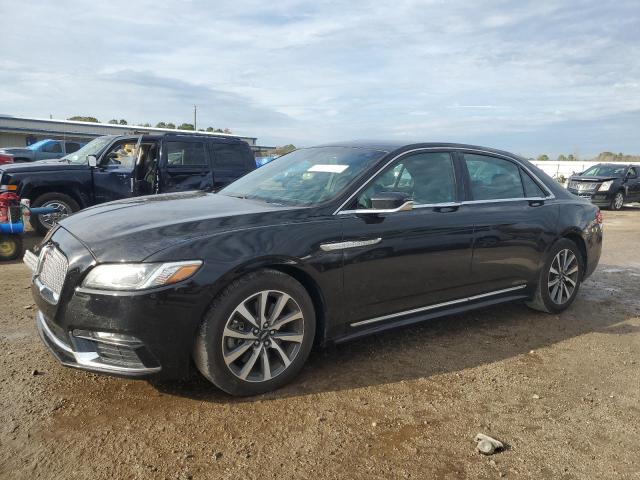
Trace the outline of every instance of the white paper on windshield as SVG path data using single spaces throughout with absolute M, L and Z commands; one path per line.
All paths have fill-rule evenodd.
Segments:
M 313 172 L 336 173 L 341 173 L 345 171 L 348 167 L 348 165 L 330 164 L 316 164 L 307 169 L 308 172 Z

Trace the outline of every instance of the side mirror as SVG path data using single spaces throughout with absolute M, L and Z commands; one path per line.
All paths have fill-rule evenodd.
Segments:
M 96 156 L 92 155 L 90 155 L 87 157 L 88 161 L 88 165 L 91 167 L 96 167 L 97 165 L 97 160 Z

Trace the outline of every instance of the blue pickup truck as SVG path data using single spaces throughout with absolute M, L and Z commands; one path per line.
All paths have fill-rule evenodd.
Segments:
M 14 163 L 29 162 L 47 159 L 56 159 L 75 152 L 87 143 L 84 143 L 75 141 L 44 139 L 25 147 L 10 147 L 0 149 L 0 154 L 11 156 Z

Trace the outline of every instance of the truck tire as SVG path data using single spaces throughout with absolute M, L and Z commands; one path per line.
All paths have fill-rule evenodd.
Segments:
M 60 212 L 59 214 L 39 215 L 34 215 L 30 217 L 30 223 L 33 229 L 37 231 L 40 235 L 44 235 L 61 219 L 81 209 L 76 201 L 66 194 L 55 192 L 48 192 L 37 197 L 31 204 L 32 207 L 56 207 Z

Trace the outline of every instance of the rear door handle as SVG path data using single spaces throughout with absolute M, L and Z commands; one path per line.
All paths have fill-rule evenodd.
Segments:
M 537 200 L 529 200 L 528 202 L 531 207 L 535 207 L 544 205 L 544 200 L 540 199 L 535 199 Z

